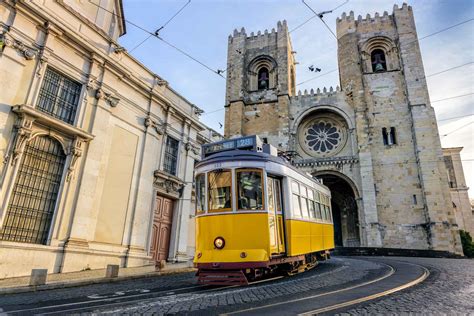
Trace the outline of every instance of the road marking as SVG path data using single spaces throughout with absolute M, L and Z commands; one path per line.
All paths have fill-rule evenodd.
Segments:
M 275 303 L 262 306 L 245 309 L 232 312 L 223 314 L 220 314 L 220 316 L 224 316 L 229 315 L 236 314 L 244 312 L 253 311 L 265 308 L 296 302 L 305 300 L 319 297 L 337 293 L 350 290 L 356 288 L 360 287 L 377 282 L 389 277 L 394 274 L 395 270 L 393 267 L 387 264 L 378 262 L 379 263 L 387 266 L 390 268 L 390 272 L 382 277 L 356 285 L 341 289 L 328 292 L 310 296 L 302 298 Z
M 69 312 L 77 311 L 85 309 L 94 308 L 96 307 L 99 308 L 130 303 L 139 303 L 137 302 L 153 299 L 153 297 L 144 299 L 125 302 L 120 302 L 100 305 L 87 307 L 83 307 L 72 309 L 42 313 L 42 315 L 48 315 Z M 113 298 L 84 302 L 60 305 L 44 307 L 42 309 L 49 308 L 65 306 L 76 305 L 84 303 L 90 303 L 102 301 L 108 301 L 116 299 L 120 297 L 115 297 Z M 209 292 L 217 291 L 231 288 L 240 287 L 240 285 L 232 285 L 223 287 L 216 288 L 212 288 L 204 290 L 197 292 L 193 293 L 199 294 Z M 260 283 L 267 282 L 279 279 L 285 276 L 278 276 L 273 278 L 262 280 L 257 281 L 249 283 L 249 285 Z M 169 294 L 173 295 L 177 291 L 185 289 L 193 288 L 198 287 L 204 287 L 202 286 L 191 287 L 178 289 L 173 292 L 168 292 L 164 295 Z M 120 298 L 126 298 L 133 297 L 141 295 L 131 295 L 129 296 L 124 296 Z M 150 294 L 161 293 L 156 291 L 155 293 L 148 293 Z M 19 312 L 18 310 L 13 312 Z M 160 292 L 165 292 L 164 290 Z
M 334 305 L 310 311 L 303 313 L 297 315 L 299 316 L 308 316 L 317 314 L 333 310 L 352 305 L 360 303 L 391 294 L 402 290 L 415 285 L 424 281 L 430 274 L 428 270 L 424 267 L 420 266 L 425 270 L 422 276 L 410 282 L 395 288 L 387 290 L 383 292 L 378 293 L 368 296 Z
M 87 298 L 97 300 L 97 299 L 110 298 L 114 297 L 123 296 L 127 293 L 139 292 L 140 293 L 147 293 L 151 291 L 147 289 L 135 289 L 137 290 L 118 291 L 111 295 L 104 295 L 104 296 L 97 294 L 95 294 L 87 296 Z
M 45 309 L 49 309 L 59 307 L 67 306 L 71 306 L 83 304 L 90 304 L 103 301 L 112 301 L 121 298 L 140 297 L 140 296 L 163 293 L 168 291 L 162 290 L 164 291 L 152 292 L 144 293 L 131 295 L 127 296 L 117 297 L 113 297 L 101 299 L 91 300 L 71 303 L 45 306 L 27 309 L 18 310 L 6 311 L 4 312 L 11 313 L 15 313 Z M 204 286 L 198 285 L 200 286 L 196 286 L 186 287 L 173 290 L 175 291 L 180 291 L 188 289 L 203 287 Z

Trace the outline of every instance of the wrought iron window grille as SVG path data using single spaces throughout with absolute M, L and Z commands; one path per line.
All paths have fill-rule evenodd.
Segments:
M 50 68 L 47 68 L 40 91 L 37 105 L 37 109 L 50 115 L 69 124 L 74 124 L 75 116 L 79 101 L 81 90 L 81 84 L 78 83 L 72 80 Z

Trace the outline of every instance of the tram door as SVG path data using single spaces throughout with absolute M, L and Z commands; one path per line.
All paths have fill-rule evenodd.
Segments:
M 277 255 L 285 252 L 284 228 L 283 225 L 282 200 L 281 181 L 282 180 L 268 176 L 267 180 L 268 208 L 269 212 L 268 213 L 269 223 L 270 243 L 271 253 Z

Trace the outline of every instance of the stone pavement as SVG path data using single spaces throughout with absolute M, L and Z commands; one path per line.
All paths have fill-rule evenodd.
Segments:
M 387 267 L 374 262 L 362 261 L 346 258 L 334 258 L 326 262 L 321 263 L 317 268 L 296 276 L 266 283 L 262 283 L 247 287 L 232 288 L 219 291 L 200 293 L 189 293 L 157 298 L 138 303 L 134 303 L 127 307 L 99 309 L 93 312 L 113 313 L 166 315 L 164 314 L 218 314 L 240 309 L 278 302 L 283 298 L 293 297 L 291 298 L 303 297 L 306 293 L 323 289 L 329 289 L 368 278 L 374 278 L 387 272 Z
M 458 259 L 379 257 L 336 257 L 328 261 L 322 263 L 315 269 L 295 276 L 256 284 L 246 287 L 217 288 L 201 287 L 196 288 L 196 279 L 193 273 L 185 273 L 136 279 L 104 284 L 97 284 L 72 288 L 8 295 L 0 295 L 0 310 L 7 312 L 12 310 L 37 308 L 46 305 L 55 305 L 64 304 L 67 313 L 67 309 L 81 307 L 76 303 L 99 298 L 108 298 L 118 295 L 148 291 L 151 296 L 140 296 L 138 301 L 121 295 L 120 301 L 109 301 L 115 305 L 90 308 L 72 312 L 77 313 L 86 312 L 113 314 L 151 314 L 155 315 L 174 314 L 183 314 L 214 315 L 302 298 L 315 294 L 346 288 L 387 274 L 388 267 L 373 260 L 398 260 L 421 265 L 429 268 L 431 274 L 423 283 L 382 298 L 328 313 L 341 315 L 376 314 L 401 314 L 405 313 L 436 314 L 465 314 L 474 313 L 474 260 Z M 279 314 L 288 314 L 289 306 L 297 302 L 279 305 Z
M 429 315 L 451 315 L 455 314 L 464 315 L 474 315 L 474 260 L 470 259 L 450 259 L 391 257 L 398 260 L 422 265 L 430 269 L 430 277 L 422 283 L 399 293 L 396 293 L 380 299 L 361 304 L 357 306 L 353 306 L 347 310 L 338 314 L 342 316 L 357 315 L 385 315 L 389 314 L 396 315 L 410 314 Z
M 59 288 L 81 286 L 98 283 L 118 282 L 129 279 L 140 278 L 160 275 L 173 273 L 195 271 L 191 267 L 191 263 L 168 264 L 157 271 L 154 266 L 150 266 L 127 268 L 120 268 L 118 277 L 114 279 L 105 278 L 106 273 L 106 269 L 98 269 L 74 272 L 66 273 L 47 274 L 47 285 L 33 287 L 29 286 L 30 276 L 19 277 L 0 279 L 0 294 L 18 293 L 42 290 L 49 290 Z

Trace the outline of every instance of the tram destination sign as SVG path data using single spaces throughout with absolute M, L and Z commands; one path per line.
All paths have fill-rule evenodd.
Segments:
M 261 152 L 263 144 L 259 137 L 255 135 L 252 136 L 244 137 L 227 140 L 222 141 L 203 145 L 202 148 L 202 158 L 205 158 L 217 153 L 236 149 L 243 150 L 248 150 L 252 151 Z

